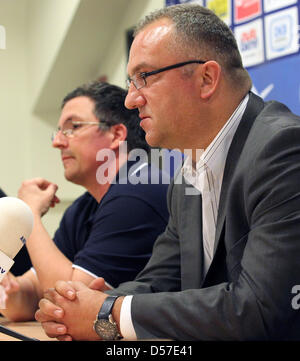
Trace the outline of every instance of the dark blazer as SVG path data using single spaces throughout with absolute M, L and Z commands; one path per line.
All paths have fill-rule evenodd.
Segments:
M 203 264 L 201 199 L 199 195 L 186 195 L 187 184 L 176 184 L 178 177 L 169 188 L 168 201 L 170 220 L 164 233 L 157 239 L 150 261 L 134 282 L 125 283 L 115 290 L 114 294 L 134 294 L 132 302 L 132 319 L 138 338 L 150 338 L 157 337 L 184 340 L 254 340 L 277 339 L 300 339 L 300 311 L 292 308 L 292 299 L 295 295 L 291 293 L 293 286 L 300 283 L 300 118 L 292 113 L 282 104 L 275 102 L 265 103 L 251 92 L 248 105 L 231 144 L 226 162 L 220 198 L 216 233 L 214 258 L 206 276 L 203 275 Z

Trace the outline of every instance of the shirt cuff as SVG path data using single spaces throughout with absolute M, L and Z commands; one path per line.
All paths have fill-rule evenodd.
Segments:
M 125 340 L 130 340 L 134 341 L 138 339 L 137 338 L 133 325 L 131 315 L 131 304 L 133 295 L 130 296 L 125 296 L 125 297 L 122 303 L 120 315 L 120 329 L 121 333 Z

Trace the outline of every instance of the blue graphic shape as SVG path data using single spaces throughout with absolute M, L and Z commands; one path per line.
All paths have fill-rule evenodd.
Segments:
M 276 100 L 285 104 L 296 114 L 300 115 L 300 96 L 299 92 L 300 88 L 300 79 L 299 75 L 300 63 L 300 57 L 299 53 L 294 55 L 277 59 L 272 61 L 250 69 L 248 70 L 254 85 L 260 96 L 262 91 L 272 84 L 273 84 L 272 90 L 267 94 L 264 100 Z

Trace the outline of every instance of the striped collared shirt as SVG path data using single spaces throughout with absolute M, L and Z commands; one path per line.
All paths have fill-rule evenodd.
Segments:
M 196 188 L 202 194 L 202 220 L 203 238 L 204 260 L 204 274 L 206 274 L 212 261 L 214 248 L 215 237 L 217 217 L 221 188 L 226 160 L 229 148 L 235 133 L 243 115 L 249 99 L 248 93 L 214 139 L 202 154 L 194 169 L 190 157 L 185 160 L 182 170 L 185 180 Z

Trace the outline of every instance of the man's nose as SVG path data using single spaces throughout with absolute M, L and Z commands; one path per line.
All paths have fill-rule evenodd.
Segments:
M 65 147 L 68 145 L 68 140 L 66 136 L 61 133 L 63 132 L 59 131 L 54 135 L 54 136 L 52 140 L 52 147 L 56 148 L 60 148 Z
M 134 85 L 131 83 L 129 87 L 127 95 L 125 99 L 125 107 L 129 109 L 132 109 L 139 108 L 145 105 L 146 101 L 146 100 L 144 96 L 141 91 L 136 89 Z

